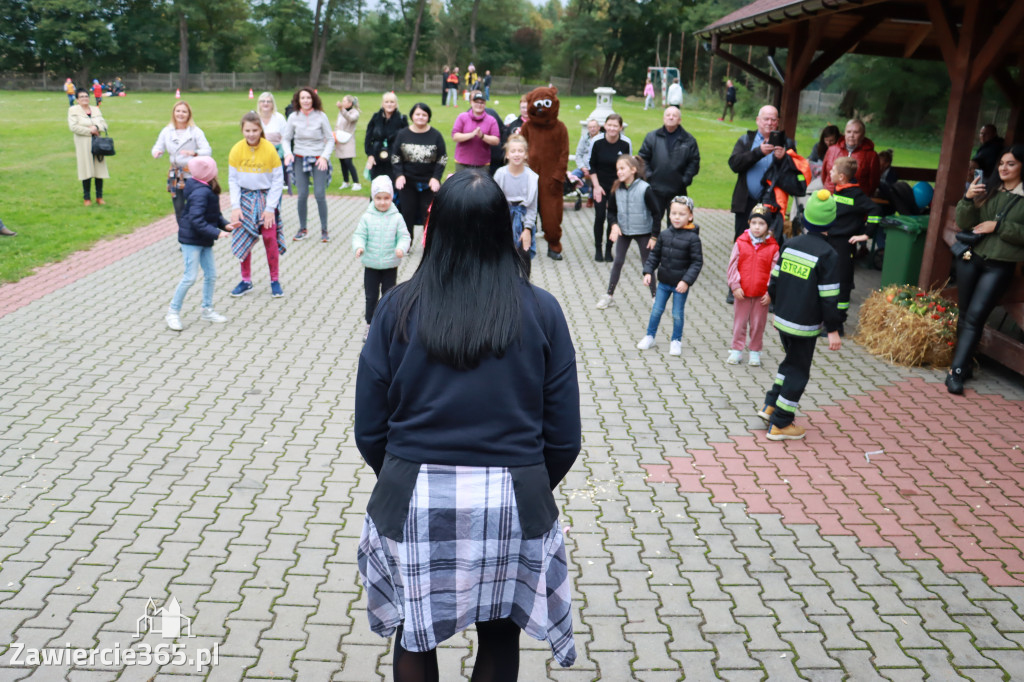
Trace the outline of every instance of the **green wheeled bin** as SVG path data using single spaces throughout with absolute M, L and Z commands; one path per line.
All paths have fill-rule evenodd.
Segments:
M 919 277 L 929 219 L 929 215 L 913 216 L 895 215 L 881 219 L 881 225 L 885 231 L 885 250 L 880 283 L 882 287 L 894 284 L 917 284 Z

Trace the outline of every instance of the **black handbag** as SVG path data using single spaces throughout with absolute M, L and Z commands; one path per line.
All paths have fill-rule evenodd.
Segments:
M 94 136 L 92 139 L 92 155 L 99 157 L 114 156 L 116 153 L 114 147 L 114 143 L 113 139 L 107 136 Z

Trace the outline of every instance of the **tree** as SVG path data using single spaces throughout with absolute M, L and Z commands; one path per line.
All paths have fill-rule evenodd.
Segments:
M 330 34 L 331 19 L 334 11 L 336 0 L 326 0 L 326 8 L 324 0 L 317 0 L 313 26 L 311 63 L 309 81 L 309 86 L 314 87 L 318 84 L 326 51 L 327 44 Z
M 313 24 L 313 12 L 304 0 L 266 0 L 254 7 L 254 17 L 266 42 L 260 46 L 258 56 L 260 67 L 266 70 L 275 72 L 279 76 L 284 73 L 297 73 L 303 70 L 305 61 L 309 54 L 309 33 Z
M 39 17 L 35 7 L 21 0 L 0 0 L 0 16 L 4 17 L 0 24 L 0 70 L 34 71 L 38 65 L 32 39 L 34 35 Z
M 406 91 L 412 90 L 412 79 L 418 45 L 419 45 L 420 33 L 426 0 L 418 0 L 418 7 L 412 37 L 410 44 L 404 79 L 404 87 Z
M 111 16 L 109 0 L 34 0 L 33 5 L 38 13 L 38 22 L 35 29 L 35 43 L 37 47 L 39 60 L 44 68 L 69 72 L 77 70 L 78 80 L 84 81 L 96 63 L 114 50 L 115 46 L 109 27 Z

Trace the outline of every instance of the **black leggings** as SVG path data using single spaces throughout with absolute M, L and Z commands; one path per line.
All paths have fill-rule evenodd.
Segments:
M 595 201 L 594 205 L 595 211 L 593 230 L 595 241 L 596 249 L 601 250 L 603 244 L 607 244 L 610 248 L 611 243 L 608 237 L 610 234 L 610 224 L 606 224 L 607 207 L 609 199 L 610 188 L 601 187 L 604 192 L 604 196 L 600 202 Z
M 380 298 L 396 284 L 397 278 L 397 268 L 383 269 L 377 269 L 366 267 L 364 271 L 365 313 L 365 320 L 367 324 L 371 323 L 376 308 Z
M 434 192 L 428 187 L 418 191 L 416 181 L 411 180 L 407 177 L 402 189 L 398 190 L 400 212 L 404 220 L 411 239 L 414 233 L 414 225 L 423 224 L 426 218 L 428 208 L 434 197 Z
M 982 332 L 988 318 L 1006 291 L 1016 269 L 1016 263 L 983 259 L 975 255 L 970 261 L 956 260 L 959 307 L 958 336 L 952 364 L 953 369 L 966 370 L 973 357 L 981 338 Z
M 478 639 L 478 651 L 470 682 L 514 682 L 518 679 L 519 663 L 519 637 L 521 630 L 509 618 L 476 623 Z M 409 652 L 400 645 L 403 629 L 400 625 L 396 634 L 393 653 L 393 670 L 395 682 L 439 682 L 439 676 L 436 649 L 424 652 Z
M 650 233 L 641 235 L 620 235 L 615 243 L 614 259 L 610 276 L 609 286 L 607 292 L 609 296 L 613 295 L 619 279 L 629 247 L 630 243 L 635 241 L 640 249 L 641 267 L 646 261 L 649 253 L 648 242 L 651 237 Z M 650 287 L 652 297 L 655 293 L 657 288 L 656 278 L 652 276 Z
M 95 181 L 96 197 L 98 199 L 103 198 L 103 179 L 99 178 L 89 179 L 82 180 L 83 196 L 84 200 L 90 200 L 91 196 L 90 189 L 90 184 L 93 179 Z
M 352 158 L 338 158 L 339 164 L 341 169 L 344 183 L 345 182 L 359 183 L 359 177 L 357 174 Z M 351 181 L 349 178 L 351 175 Z

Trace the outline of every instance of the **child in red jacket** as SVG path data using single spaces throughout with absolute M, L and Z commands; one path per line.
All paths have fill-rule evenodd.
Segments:
M 770 300 L 767 291 L 772 269 L 779 256 L 779 245 L 769 231 L 770 209 L 761 203 L 752 209 L 748 222 L 749 228 L 742 233 L 733 246 L 727 272 L 729 287 L 735 299 L 734 310 L 733 340 L 726 364 L 739 364 L 747 341 L 747 333 L 749 327 L 749 366 L 760 366 L 764 332 Z

